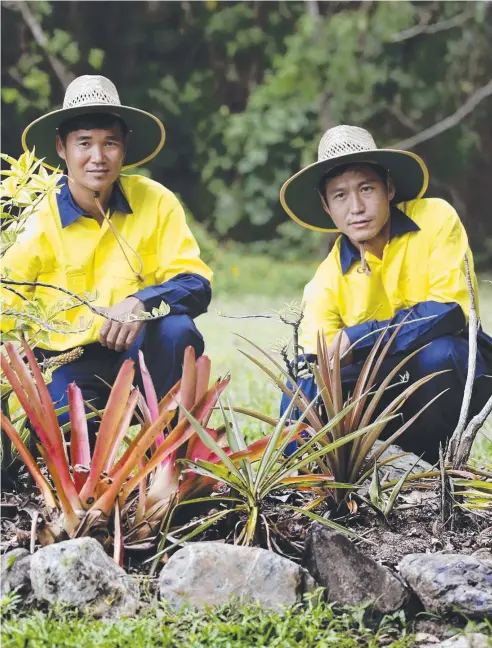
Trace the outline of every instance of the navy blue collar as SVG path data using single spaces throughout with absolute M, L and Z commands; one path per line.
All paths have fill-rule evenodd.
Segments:
M 392 205 L 390 220 L 390 232 L 389 241 L 397 236 L 401 236 L 410 232 L 420 231 L 420 227 L 402 211 L 396 207 Z M 360 253 L 347 236 L 342 233 L 340 249 L 340 258 L 342 274 L 346 274 L 353 263 L 360 260 Z
M 57 202 L 62 228 L 66 227 L 72 223 L 78 218 L 85 215 L 84 212 L 75 201 L 69 189 L 66 176 L 63 176 L 58 183 L 61 188 L 60 193 L 57 194 Z M 132 209 L 125 196 L 118 182 L 114 182 L 113 189 L 109 203 L 110 214 L 116 211 L 120 211 L 126 214 L 132 213 Z

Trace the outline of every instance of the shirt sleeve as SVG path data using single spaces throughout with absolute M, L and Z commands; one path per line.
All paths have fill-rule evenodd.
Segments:
M 313 279 L 306 285 L 303 297 L 304 315 L 301 323 L 299 341 L 303 354 L 316 354 L 318 332 L 323 331 L 328 345 L 335 336 L 343 327 L 343 323 L 338 306 L 338 299 L 336 293 L 336 285 L 331 285 L 332 278 L 337 275 L 332 266 L 332 260 L 329 256 L 319 267 Z
M 390 325 L 384 336 L 384 343 L 388 341 L 398 324 L 406 318 L 405 322 L 395 338 L 389 350 L 389 355 L 404 352 L 409 352 L 432 341 L 436 338 L 457 333 L 465 327 L 466 321 L 462 308 L 456 303 L 443 304 L 436 301 L 427 301 L 419 303 L 412 307 L 399 310 L 392 319 L 382 321 L 372 320 L 344 329 L 352 345 L 357 343 L 353 350 L 354 362 L 360 362 L 365 358 L 383 330 Z
M 382 321 L 372 320 L 344 329 L 352 344 L 357 343 L 354 349 L 354 361 L 360 361 L 365 357 L 383 329 L 388 325 L 397 325 L 408 315 L 407 319 L 394 340 L 389 353 L 409 352 L 441 336 L 456 334 L 463 330 L 467 323 L 470 304 L 463 256 L 467 255 L 476 296 L 478 294 L 476 277 L 474 271 L 472 254 L 469 248 L 466 232 L 455 210 L 447 202 L 439 201 L 439 215 L 442 224 L 433 235 L 429 253 L 429 274 L 427 299 L 411 307 L 399 310 L 392 319 Z M 394 328 L 390 328 L 385 335 L 386 340 L 394 333 Z
M 166 302 L 170 308 L 170 314 L 187 314 L 194 318 L 207 311 L 208 306 L 211 300 L 211 285 L 209 280 L 199 274 L 193 273 L 180 273 L 174 277 L 158 285 L 146 287 L 133 295 L 139 299 L 144 303 L 146 310 L 150 310 L 155 307 L 158 307 L 162 301 Z
M 187 314 L 194 318 L 206 311 L 211 299 L 211 282 L 213 274 L 209 267 L 201 260 L 199 247 L 187 224 L 183 208 L 173 194 L 170 201 L 167 195 L 161 200 L 158 248 L 158 269 L 156 273 L 157 284 L 144 288 L 133 295 L 143 302 L 147 310 L 158 307 L 163 300 L 169 305 L 171 314 Z

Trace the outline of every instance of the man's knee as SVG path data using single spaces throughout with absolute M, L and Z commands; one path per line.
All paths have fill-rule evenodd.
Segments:
M 192 346 L 198 355 L 202 355 L 204 348 L 203 338 L 197 328 L 193 320 L 189 315 L 182 314 L 180 315 L 169 315 L 154 323 L 149 323 L 150 326 L 157 324 L 157 335 L 160 343 L 166 346 L 172 345 L 175 350 L 182 353 L 187 346 Z
M 414 358 L 420 372 L 424 375 L 434 372 L 451 369 L 462 369 L 461 365 L 466 361 L 467 349 L 466 341 L 458 337 L 448 336 L 444 336 L 433 341 L 427 346 L 419 351 Z

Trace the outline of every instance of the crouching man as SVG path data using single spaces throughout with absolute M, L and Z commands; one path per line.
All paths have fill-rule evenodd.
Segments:
M 187 346 L 193 346 L 197 356 L 203 353 L 204 341 L 192 320 L 207 310 L 211 297 L 211 271 L 200 258 L 199 248 L 187 225 L 183 209 L 175 195 L 159 183 L 140 175 L 123 175 L 122 171 L 149 162 L 163 147 L 165 132 L 159 118 L 138 109 L 121 105 L 117 90 L 111 81 L 102 76 L 81 76 L 67 87 L 63 108 L 41 117 L 26 128 L 22 140 L 24 150 L 33 150 L 49 169 L 55 169 L 59 164 L 66 170 L 59 183 L 59 193 L 45 198 L 16 243 L 4 257 L 4 267 L 10 279 L 59 286 L 79 295 L 89 293 L 95 298 L 94 305 L 107 308 L 108 319 L 95 315 L 83 304 L 61 314 L 71 325 L 71 334 L 50 333 L 49 340 L 39 342 L 38 357 L 51 357 L 79 346 L 83 347 L 83 357 L 56 370 L 48 389 L 52 397 L 61 407 L 67 404 L 67 385 L 74 380 L 95 407 L 104 408 L 108 394 L 107 384 L 112 384 L 124 360 L 136 357 L 141 348 L 160 398 L 181 378 L 183 354 Z M 19 288 L 26 295 L 40 298 L 46 307 L 54 305 L 65 294 L 42 285 Z M 162 301 L 170 307 L 169 315 L 152 321 L 125 321 L 125 316 L 159 307 Z M 12 302 L 12 293 L 5 291 L 5 299 Z M 66 414 L 60 417 L 60 423 L 66 423 Z
M 428 185 L 428 171 L 422 159 L 412 152 L 378 149 L 370 133 L 359 127 L 339 126 L 326 131 L 320 142 L 317 162 L 300 171 L 285 183 L 281 191 L 281 201 L 288 214 L 301 226 L 323 232 L 339 231 L 341 236 L 304 291 L 305 313 L 300 332 L 300 345 L 304 354 L 300 363 L 301 375 L 316 359 L 318 331 L 323 331 L 332 357 L 340 337 L 340 353 L 345 355 L 342 375 L 344 398 L 353 391 L 364 361 L 383 329 L 405 319 L 378 374 L 379 382 L 409 353 L 426 345 L 404 366 L 411 383 L 435 371 L 450 370 L 430 380 L 410 397 L 401 410 L 404 420 L 408 420 L 440 393 L 445 391 L 398 440 L 399 445 L 433 462 L 438 458 L 438 447 L 452 434 L 458 421 L 466 377 L 468 360 L 467 323 L 470 304 L 463 257 L 468 257 L 473 284 L 477 295 L 477 283 L 466 233 L 456 211 L 442 199 L 422 198 Z M 477 366 L 470 416 L 480 410 L 492 392 L 492 339 L 480 329 L 478 341 Z M 313 376 L 304 374 L 299 383 L 311 399 L 317 394 Z M 385 394 L 383 406 L 396 396 L 395 386 Z M 384 437 L 396 430 L 393 422 L 387 426 Z M 285 411 L 289 401 L 284 396 L 280 410 Z M 394 326 L 385 333 L 385 342 L 394 332 Z

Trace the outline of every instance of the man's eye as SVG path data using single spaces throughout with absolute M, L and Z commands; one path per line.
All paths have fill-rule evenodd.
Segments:
M 106 146 L 116 146 L 117 144 L 117 142 L 112 142 L 110 141 L 105 143 Z
M 340 192 L 334 195 L 334 197 L 336 200 L 340 200 L 344 197 L 344 193 Z
M 372 191 L 373 189 L 373 187 L 369 185 L 365 185 L 367 186 L 363 186 L 362 189 L 363 192 L 368 193 Z

